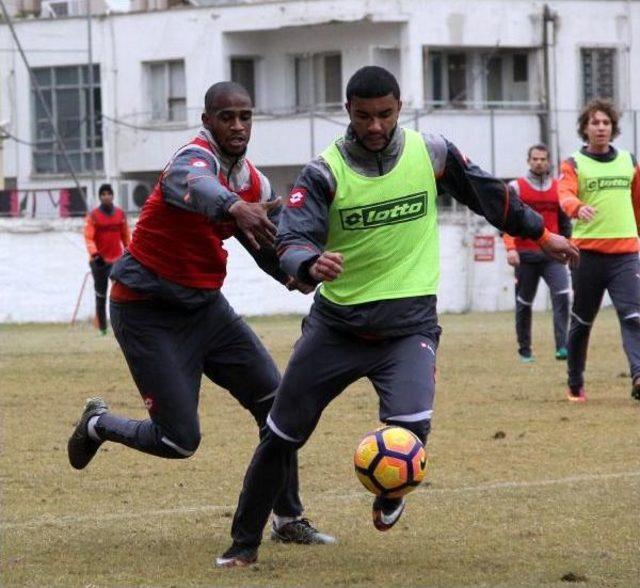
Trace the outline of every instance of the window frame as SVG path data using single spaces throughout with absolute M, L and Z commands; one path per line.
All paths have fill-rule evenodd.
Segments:
M 87 64 L 68 64 L 37 67 L 33 70 L 36 77 L 47 71 L 46 80 L 38 80 L 38 85 L 45 98 L 55 126 L 60 134 L 75 173 L 89 173 L 91 169 L 91 135 L 88 123 L 89 113 L 89 97 L 93 95 L 94 109 L 94 154 L 96 171 L 102 171 L 104 167 L 104 142 L 102 120 L 101 72 L 99 64 L 93 64 L 93 87 L 89 87 L 89 73 Z M 69 169 L 50 122 L 43 111 L 38 93 L 33 85 L 30 85 L 30 105 L 32 146 L 31 151 L 32 175 L 43 176 L 69 174 Z M 77 96 L 76 117 L 61 116 L 60 109 L 69 103 L 59 95 L 64 92 L 75 92 Z M 66 83 L 57 83 L 63 70 L 75 71 L 75 81 Z M 65 134 L 65 122 L 71 122 L 77 134 Z M 67 144 L 72 141 L 77 143 L 71 147 Z M 48 166 L 41 165 L 48 160 Z
M 621 58 L 617 47 L 610 45 L 583 45 L 578 48 L 578 58 L 577 60 L 579 73 L 578 77 L 579 83 L 578 99 L 580 108 L 594 98 L 609 98 L 614 104 L 618 101 L 620 94 L 620 86 L 621 78 L 619 70 Z M 608 52 L 612 54 L 612 64 L 611 68 L 612 82 L 612 96 L 607 96 L 596 91 L 590 98 L 587 98 L 584 61 L 584 56 L 586 51 L 593 52 Z M 591 67 L 597 69 L 597 63 Z
M 151 109 L 148 113 L 148 123 L 155 125 L 159 125 L 182 126 L 188 124 L 187 87 L 186 62 L 184 58 L 177 58 L 175 59 L 163 59 L 143 62 L 146 81 L 146 92 Z M 171 79 L 171 65 L 182 65 L 183 87 L 183 94 L 179 96 L 174 95 Z M 154 97 L 153 68 L 162 67 L 162 83 L 163 81 L 162 97 L 156 101 Z M 172 118 L 171 114 L 181 102 L 184 114 L 183 118 Z M 155 102 L 161 102 L 163 105 L 162 110 L 156 111 L 153 106 Z
M 253 55 L 234 55 L 229 56 L 229 79 L 234 82 L 238 83 L 244 87 L 248 91 L 253 103 L 254 108 L 258 107 L 259 100 L 258 89 L 259 71 L 260 57 Z M 253 80 L 252 88 L 246 88 L 246 84 L 242 80 L 234 79 L 234 62 L 251 62 L 253 70 L 252 75 Z
M 292 58 L 294 107 L 297 112 L 306 112 L 311 110 L 324 111 L 338 110 L 342 108 L 343 84 L 343 58 L 342 51 L 320 51 L 295 54 Z M 327 57 L 339 57 L 339 86 L 337 90 L 338 101 L 327 101 L 326 61 Z M 298 71 L 301 64 L 311 68 L 310 85 L 305 90 L 309 97 L 309 103 L 302 103 Z
M 539 49 L 535 47 L 521 47 L 507 48 L 477 47 L 423 46 L 424 104 L 427 108 L 466 110 L 507 109 L 532 109 L 539 108 L 540 102 L 533 99 L 536 91 L 535 80 L 536 67 L 535 54 Z M 455 55 L 464 56 L 465 66 L 465 99 L 453 101 L 450 95 L 450 58 Z M 491 59 L 500 59 L 499 80 L 502 100 L 489 100 L 489 89 L 487 71 Z M 526 57 L 526 81 L 515 81 L 515 58 L 519 55 Z M 517 84 L 526 84 L 526 99 L 518 100 L 510 97 L 523 89 Z M 437 79 L 439 82 L 441 97 L 436 100 L 434 92 Z M 439 59 L 439 75 L 434 75 L 435 69 L 434 62 Z

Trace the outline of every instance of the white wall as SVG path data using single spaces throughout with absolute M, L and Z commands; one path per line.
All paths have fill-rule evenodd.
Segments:
M 0 322 L 70 322 L 89 266 L 79 218 L 45 224 L 41 221 L 0 221 Z M 474 233 L 495 234 L 494 230 L 484 225 L 477 229 L 444 220 L 440 226 L 441 258 L 441 283 L 439 295 L 440 312 L 487 311 L 506 310 L 513 307 L 513 272 L 506 264 L 502 242 L 496 238 L 496 259 L 492 262 L 473 262 L 471 247 Z M 306 313 L 313 297 L 289 292 L 257 268 L 252 258 L 233 238 L 225 242 L 229 252 L 228 276 L 223 291 L 238 312 L 245 315 L 260 315 L 282 313 Z M 78 320 L 89 320 L 94 313 L 92 283 L 89 277 L 79 307 Z M 538 310 L 548 307 L 546 289 L 542 286 L 534 307 Z

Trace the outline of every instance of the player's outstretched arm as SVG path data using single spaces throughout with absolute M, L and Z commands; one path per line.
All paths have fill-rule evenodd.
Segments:
M 277 229 L 276 225 L 272 223 L 267 214 L 267 207 L 272 204 L 279 206 L 279 203 L 252 203 L 239 199 L 229 207 L 228 211 L 229 215 L 233 217 L 238 227 L 244 234 L 251 245 L 258 251 L 263 244 L 269 247 L 274 247 Z
M 488 173 L 462 155 L 454 145 L 445 139 L 446 153 L 444 165 L 441 174 L 436 173 L 439 190 L 448 192 L 456 199 L 484 218 L 498 229 L 511 235 L 536 240 L 543 235 L 544 225 L 542 217 L 521 201 L 513 191 L 509 190 L 504 182 Z
M 240 199 L 237 195 L 222 185 L 218 177 L 218 164 L 212 155 L 195 148 L 185 148 L 176 154 L 163 171 L 161 179 L 162 194 L 167 203 L 183 209 L 199 213 L 215 221 L 219 221 L 228 218 L 228 211 L 230 206 Z
M 579 251 L 576 246 L 563 236 L 545 230 L 544 234 L 538 241 L 539 246 L 546 255 L 551 258 L 562 263 L 567 263 L 572 267 L 576 267 L 579 262 Z

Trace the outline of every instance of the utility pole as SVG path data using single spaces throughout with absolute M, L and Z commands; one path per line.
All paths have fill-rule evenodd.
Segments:
M 88 197 L 87 201 L 91 203 L 96 196 L 96 171 L 95 148 L 95 115 L 94 92 L 93 52 L 92 49 L 92 17 L 91 0 L 86 0 L 87 4 L 87 33 L 88 55 L 88 66 L 89 102 L 88 106 L 89 110 L 88 116 L 89 128 L 90 152 L 91 190 L 90 200 Z

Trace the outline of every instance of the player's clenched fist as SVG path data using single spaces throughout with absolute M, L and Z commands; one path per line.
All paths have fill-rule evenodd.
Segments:
M 333 281 L 343 272 L 343 258 L 342 254 L 336 252 L 324 251 L 309 268 L 309 274 L 315 281 Z

